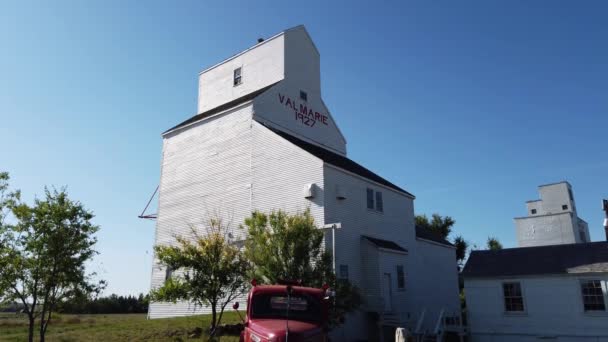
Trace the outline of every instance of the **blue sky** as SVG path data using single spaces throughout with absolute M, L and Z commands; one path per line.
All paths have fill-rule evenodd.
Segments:
M 456 231 L 472 242 L 482 246 L 489 235 L 499 238 L 505 246 L 515 246 L 513 217 L 526 215 L 524 201 L 537 198 L 537 185 L 563 180 L 572 182 L 580 216 L 589 222 L 592 240 L 603 239 L 600 199 L 608 196 L 606 133 L 608 125 L 608 4 L 601 1 L 570 2 L 548 1 L 480 1 L 354 2 L 302 1 L 297 3 L 256 1 L 227 2 L 219 1 L 140 2 L 18 1 L 3 3 L 0 12 L 0 169 L 11 172 L 14 187 L 22 189 L 29 201 L 47 185 L 68 186 L 69 193 L 96 213 L 100 254 L 90 267 L 110 282 L 108 292 L 124 294 L 148 291 L 154 223 L 136 218 L 159 181 L 161 132 L 196 113 L 198 71 L 254 44 L 258 37 L 267 37 L 295 25 L 305 24 L 321 52 L 323 98 L 347 139 L 349 156 L 416 195 L 416 213 L 452 215 L 456 221 Z

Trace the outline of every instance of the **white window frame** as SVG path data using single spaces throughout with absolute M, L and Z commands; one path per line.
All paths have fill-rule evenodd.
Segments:
M 375 191 L 375 195 L 374 193 L 375 199 L 375 207 L 376 211 L 381 212 L 381 213 L 384 212 L 384 207 L 383 202 L 384 204 L 383 197 L 383 193 L 380 191 Z
M 384 212 L 384 199 L 383 192 L 381 191 L 375 190 L 374 188 L 370 187 L 366 187 L 366 207 L 368 211 L 372 211 L 376 213 L 383 214 Z M 371 192 L 371 202 L 369 200 L 368 196 Z M 378 203 L 381 203 L 381 207 L 379 209 Z M 370 208 L 370 203 L 371 203 L 371 207 Z M 380 201 L 377 200 L 380 199 Z
M 397 264 L 399 265 L 395 265 L 396 279 L 396 285 L 397 291 L 405 291 L 406 285 L 406 281 L 405 268 L 403 264 Z M 401 288 L 399 285 L 399 267 L 401 267 L 403 272 L 403 285 Z
M 583 278 L 579 279 L 579 286 L 578 290 L 580 295 L 579 295 L 581 303 L 581 308 L 584 314 L 595 315 L 608 315 L 608 280 L 600 278 L 595 277 L 590 277 L 588 278 Z M 599 281 L 601 289 L 602 289 L 604 305 L 604 310 L 585 310 L 585 305 L 584 296 L 582 290 L 582 284 L 590 281 Z
M 374 189 L 367 187 L 366 190 L 366 208 L 369 210 L 375 210 L 375 193 Z M 370 192 L 371 194 L 371 208 L 370 205 Z
M 516 316 L 521 315 L 527 315 L 527 308 L 526 297 L 524 289 L 523 282 L 520 280 L 512 279 L 514 280 L 506 280 L 501 282 L 500 291 L 502 302 L 503 313 L 506 315 L 512 315 Z M 514 283 L 519 284 L 521 294 L 523 309 L 522 311 L 511 311 L 507 310 L 507 307 L 505 299 L 504 286 L 506 284 L 512 284 Z
M 243 82 L 243 69 L 241 65 L 233 70 L 233 87 L 235 87 L 241 85 Z M 237 84 L 237 78 L 236 74 L 237 70 L 239 71 L 238 82 Z

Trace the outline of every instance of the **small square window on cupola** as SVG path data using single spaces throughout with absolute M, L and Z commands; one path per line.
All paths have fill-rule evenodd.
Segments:
M 307 101 L 307 93 L 304 91 L 300 90 L 300 99 L 303 101 Z
M 240 67 L 235 69 L 234 68 L 233 79 L 233 86 L 236 86 L 241 84 L 242 82 L 242 68 Z

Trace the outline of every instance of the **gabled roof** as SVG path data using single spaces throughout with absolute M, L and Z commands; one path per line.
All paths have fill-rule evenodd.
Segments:
M 252 100 L 266 91 L 278 83 L 278 81 L 265 87 L 251 93 L 242 96 L 238 98 L 214 108 L 211 109 L 194 116 L 169 129 L 163 133 L 163 135 L 169 132 L 187 125 L 203 119 L 231 108 Z
M 327 163 L 363 177 L 412 197 L 416 197 L 415 196 L 364 167 L 357 163 L 341 155 L 337 154 L 317 145 L 304 141 L 283 131 L 278 130 L 271 127 L 265 126 L 278 135 L 304 150 Z
M 271 127 L 265 126 L 270 130 L 304 150 L 321 159 L 325 162 L 373 181 L 415 198 L 415 196 L 357 163 L 343 156 L 316 145 L 309 143 L 284 132 Z M 169 129 L 163 133 L 164 134 L 198 121 L 252 100 L 261 95 L 279 82 L 277 82 L 224 104 L 196 115 Z
M 602 241 L 598 242 L 542 246 L 503 249 L 495 251 L 486 250 L 480 251 L 472 251 L 463 271 L 464 277 L 494 277 L 536 275 L 608 272 L 608 242 Z
M 416 226 L 416 237 L 422 239 L 428 240 L 441 244 L 448 246 L 452 246 L 454 245 L 445 239 L 440 235 L 428 229 L 422 227 Z
M 398 251 L 401 252 L 409 252 L 404 248 L 400 246 L 396 243 L 392 241 L 384 240 L 363 235 L 361 236 L 366 239 L 375 245 L 380 248 Z
M 311 42 L 314 49 L 317 54 L 320 54 L 317 48 L 309 34 L 304 25 L 301 24 L 296 26 L 286 29 L 268 38 L 262 38 L 262 41 L 258 41 L 258 43 L 225 59 L 203 70 L 199 74 L 204 73 L 240 56 L 262 45 L 266 44 L 271 41 L 281 36 L 283 36 L 288 32 L 301 29 L 306 35 Z

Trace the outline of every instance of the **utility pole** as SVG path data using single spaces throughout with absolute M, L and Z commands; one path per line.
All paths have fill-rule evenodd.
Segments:
M 603 209 L 605 212 L 605 218 L 603 223 L 605 231 L 606 239 L 607 242 L 608 240 L 608 199 L 603 199 L 602 202 Z

